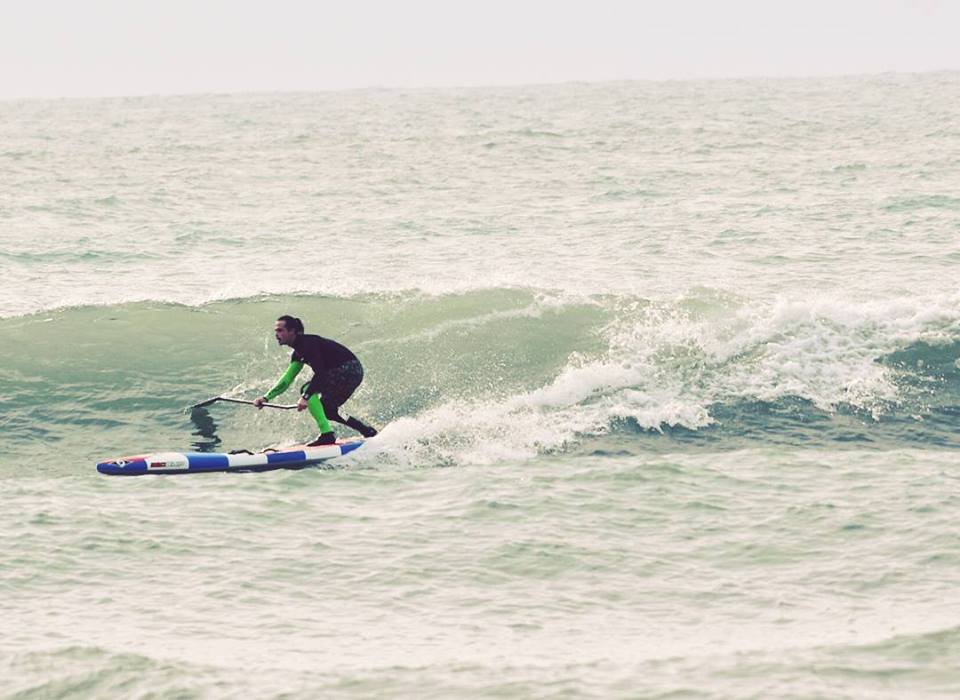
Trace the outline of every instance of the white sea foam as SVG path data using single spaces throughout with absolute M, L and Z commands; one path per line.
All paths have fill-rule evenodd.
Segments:
M 683 309 L 684 304 L 651 308 L 634 317 L 618 318 L 610 327 L 611 356 L 625 361 L 657 362 L 656 380 L 684 384 L 681 394 L 701 404 L 743 399 L 771 402 L 790 397 L 805 399 L 827 411 L 844 404 L 880 415 L 885 404 L 897 402 L 899 394 L 891 369 L 880 361 L 888 354 L 918 342 L 936 343 L 960 339 L 960 295 L 954 294 L 861 302 L 830 299 L 793 300 L 781 298 L 769 303 L 748 303 L 708 318 L 694 316 Z
M 712 406 L 756 401 L 768 403 L 794 399 L 806 400 L 822 411 L 833 412 L 844 406 L 879 418 L 905 400 L 893 367 L 881 361 L 886 355 L 919 342 L 955 342 L 960 339 L 960 296 L 952 296 L 858 303 L 829 300 L 777 300 L 771 304 L 713 306 L 695 315 L 688 310 L 696 299 L 687 296 L 667 305 L 612 302 L 620 314 L 604 330 L 610 349 L 599 358 L 588 359 L 576 352 L 554 379 L 540 388 L 496 398 L 479 395 L 469 400 L 444 401 L 412 418 L 403 418 L 386 429 L 382 449 L 407 464 L 491 463 L 526 458 L 581 440 L 584 436 L 605 434 L 614 420 L 630 419 L 643 429 L 659 431 L 668 426 L 698 430 L 715 423 Z

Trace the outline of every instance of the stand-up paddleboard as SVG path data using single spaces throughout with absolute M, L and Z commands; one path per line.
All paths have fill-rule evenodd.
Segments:
M 314 447 L 294 446 L 279 450 L 254 453 L 244 452 L 231 453 L 165 452 L 107 460 L 97 464 L 97 469 L 100 473 L 109 475 L 132 476 L 150 474 L 183 474 L 221 472 L 258 472 L 282 469 L 298 469 L 330 460 L 352 452 L 364 444 L 364 439 Z

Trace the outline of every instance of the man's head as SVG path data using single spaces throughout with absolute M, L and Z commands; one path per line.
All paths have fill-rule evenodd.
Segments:
M 300 319 L 289 315 L 285 315 L 278 318 L 275 325 L 275 336 L 279 345 L 292 345 L 296 340 L 298 336 L 304 333 L 304 326 Z

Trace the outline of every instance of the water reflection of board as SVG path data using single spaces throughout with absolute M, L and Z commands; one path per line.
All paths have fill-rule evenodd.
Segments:
M 245 451 L 232 453 L 178 452 L 165 452 L 107 460 L 97 463 L 97 469 L 101 474 L 129 476 L 149 474 L 189 474 L 193 473 L 269 471 L 279 469 L 296 469 L 324 462 L 349 453 L 363 445 L 364 440 L 359 439 L 328 445 L 309 447 L 301 445 L 286 447 L 276 451 L 250 453 Z

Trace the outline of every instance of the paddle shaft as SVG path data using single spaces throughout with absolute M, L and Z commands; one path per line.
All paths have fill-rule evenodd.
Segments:
M 207 406 L 219 401 L 248 405 L 255 405 L 253 401 L 226 397 L 214 397 L 214 398 L 198 403 L 190 408 L 195 408 Z M 297 408 L 297 404 L 285 405 L 269 403 L 263 403 L 261 407 L 273 408 L 275 409 L 288 410 Z

